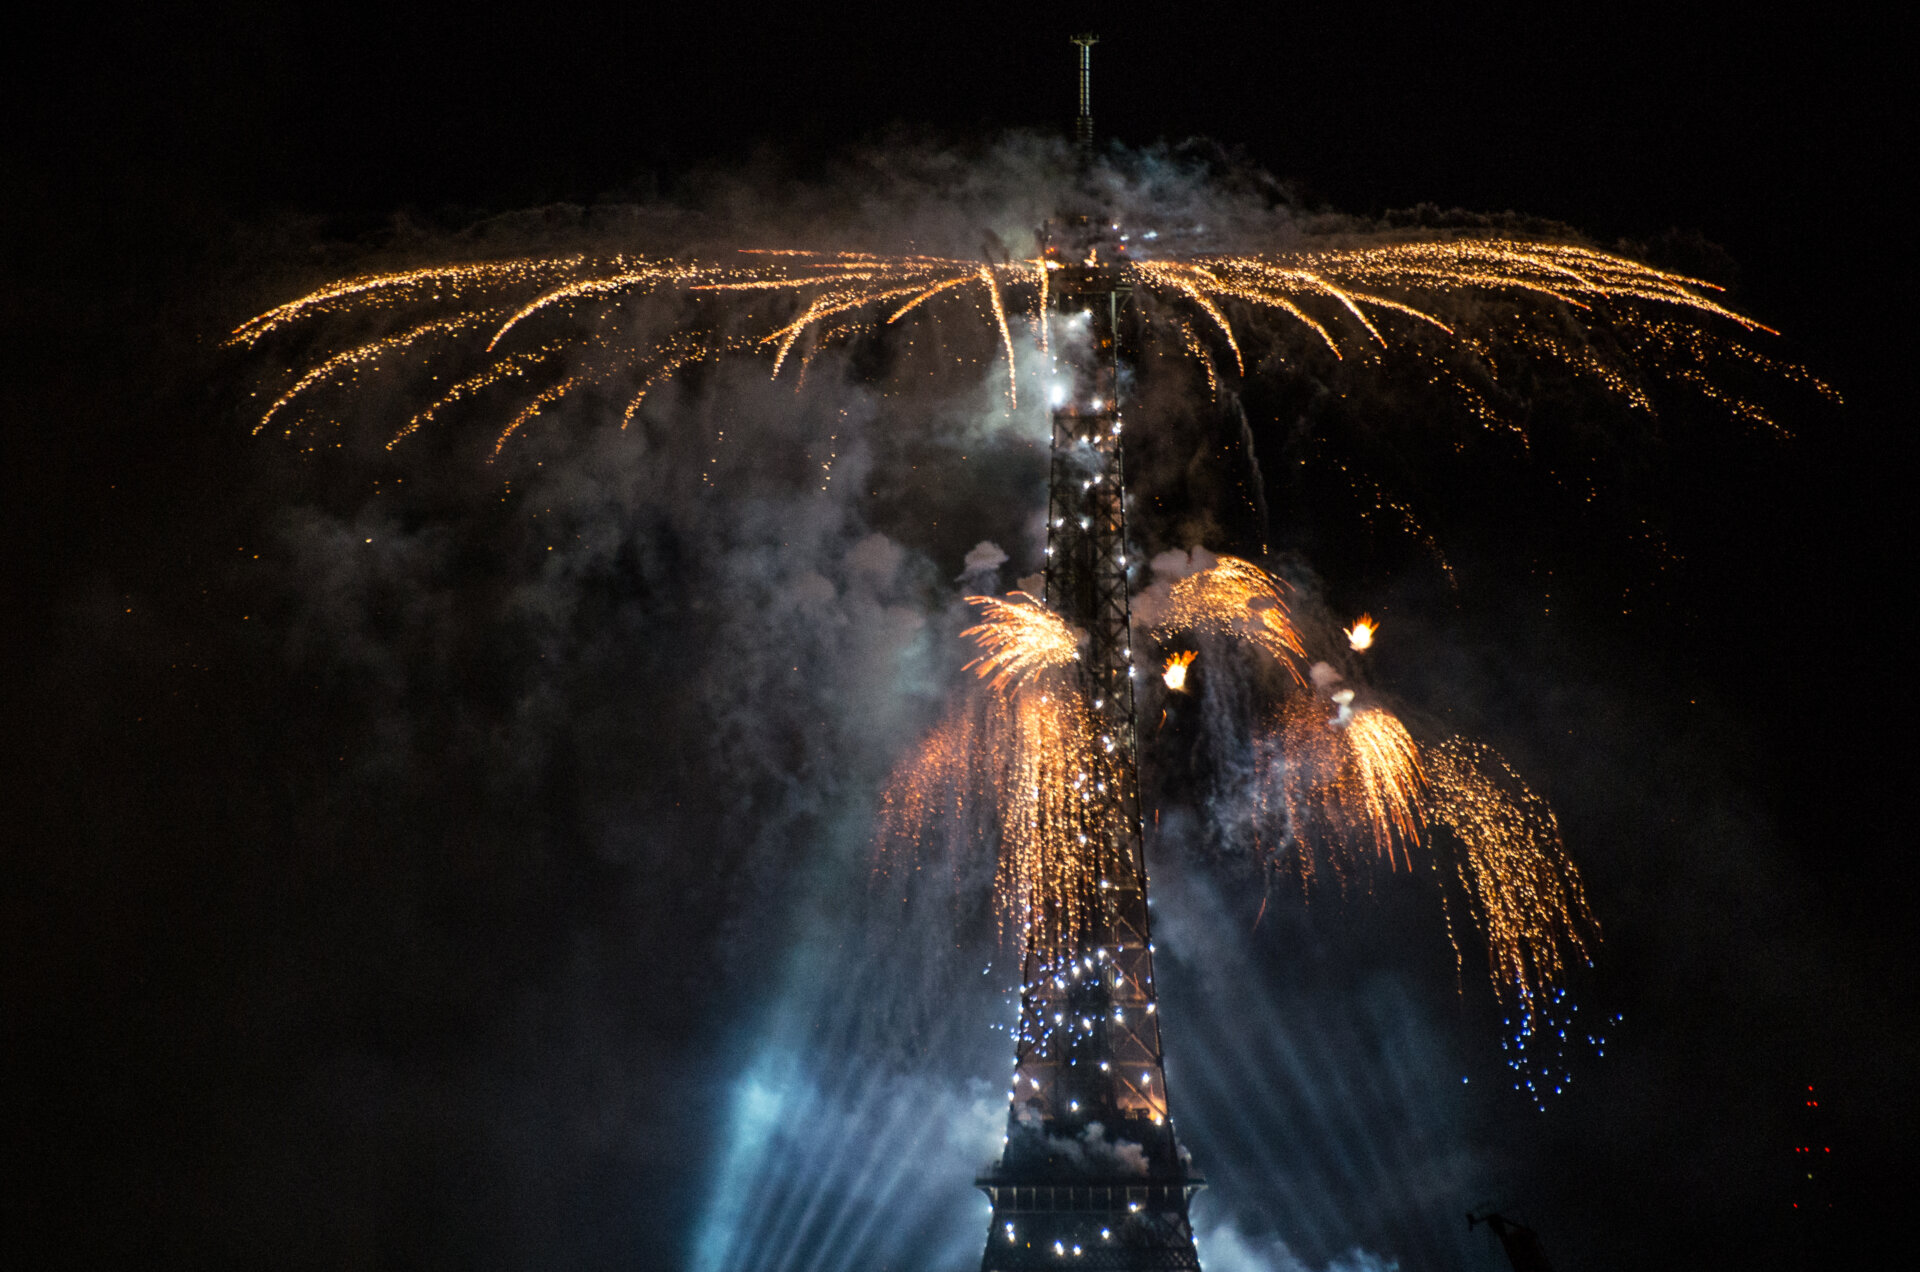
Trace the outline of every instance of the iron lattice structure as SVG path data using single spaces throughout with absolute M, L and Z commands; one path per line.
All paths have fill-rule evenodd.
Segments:
M 1189 1200 L 1204 1182 L 1192 1173 L 1176 1138 L 1168 1105 L 1154 985 L 1137 761 L 1118 337 L 1130 290 L 1112 264 L 1122 249 L 1105 218 L 1082 215 L 1058 221 L 1047 230 L 1048 323 L 1054 375 L 1046 601 L 1084 637 L 1075 677 L 1093 718 L 1098 771 L 1056 775 L 1078 786 L 1089 806 L 1081 818 L 1100 864 L 1097 895 L 1083 898 L 1058 950 L 1030 946 L 1025 958 L 1007 1143 L 1001 1162 L 978 1182 L 994 1204 L 982 1272 L 1069 1267 L 1117 1271 L 1199 1268 L 1188 1216 Z

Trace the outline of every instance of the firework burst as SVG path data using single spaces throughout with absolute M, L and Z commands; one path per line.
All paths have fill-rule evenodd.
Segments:
M 1251 739 L 1266 777 L 1256 802 L 1256 820 L 1280 827 L 1271 860 L 1277 868 L 1289 868 L 1309 890 L 1323 865 L 1344 885 L 1376 859 L 1412 870 L 1422 854 L 1443 883 L 1442 904 L 1457 963 L 1461 956 L 1446 892 L 1457 889 L 1486 942 L 1495 994 L 1517 1000 L 1523 1030 L 1533 1028 L 1535 1011 L 1565 974 L 1569 957 L 1586 960 L 1588 939 L 1598 935 L 1577 871 L 1565 851 L 1552 810 L 1491 747 L 1458 737 L 1422 746 L 1397 716 L 1379 705 L 1357 705 L 1355 688 L 1317 666 L 1312 687 L 1299 683 L 1277 704 L 1266 735 Z M 1223 557 L 1218 565 L 1178 581 L 1157 635 L 1192 630 L 1232 636 L 1271 655 L 1275 650 L 1275 625 L 1247 620 L 1248 613 L 1286 613 L 1282 608 L 1248 610 L 1250 598 L 1278 598 L 1279 584 L 1249 562 Z M 1367 647 L 1354 634 L 1378 629 L 1364 617 L 1343 633 L 1354 650 Z M 1298 639 L 1283 648 L 1301 658 Z
M 1213 566 L 1176 581 L 1171 588 L 1167 612 L 1154 631 L 1162 637 L 1182 631 L 1242 638 L 1265 650 L 1283 666 L 1298 685 L 1306 684 L 1301 665 L 1305 650 L 1290 615 L 1285 596 L 1285 585 L 1249 561 L 1222 555 Z
M 915 866 L 939 849 L 963 854 L 984 838 L 997 836 L 993 897 L 1002 936 L 1047 962 L 1070 954 L 1104 880 L 1129 864 L 1117 856 L 1124 839 L 1109 822 L 1119 814 L 1104 792 L 1117 780 L 1116 755 L 1099 743 L 1101 724 L 1071 676 L 1079 639 L 1059 617 L 1030 595 L 1015 593 L 1006 598 L 972 597 L 982 620 L 962 633 L 984 652 L 967 664 L 983 691 L 964 695 L 891 780 L 884 794 L 879 839 L 885 868 Z
M 1456 737 L 1423 752 L 1428 794 L 1427 815 L 1433 825 L 1446 828 L 1458 844 L 1455 872 L 1475 922 L 1486 937 L 1495 992 L 1511 988 L 1526 1004 L 1564 975 L 1564 950 L 1584 958 L 1587 952 L 1583 933 L 1598 931 L 1577 872 L 1566 855 L 1553 811 L 1492 748 Z
M 956 878 L 965 873 L 964 858 L 981 845 L 995 845 L 993 901 L 1002 939 L 1047 963 L 1070 955 L 1103 880 L 1127 864 L 1116 857 L 1112 804 L 1098 797 L 1115 777 L 1106 750 L 1096 744 L 1098 721 L 1075 689 L 1038 678 L 963 697 L 892 777 L 883 796 L 878 840 L 883 873 L 909 872 L 941 854 L 950 854 L 949 868 Z
M 238 324 L 229 343 L 255 349 L 300 336 L 318 353 L 258 390 L 268 403 L 255 423 L 297 439 L 310 435 L 369 373 L 421 376 L 429 401 L 393 425 L 390 447 L 456 410 L 495 414 L 495 455 L 532 420 L 588 388 L 619 392 L 622 424 L 630 422 L 651 390 L 688 367 L 723 355 L 763 355 L 776 378 L 789 366 L 919 317 L 978 322 L 1004 357 L 1009 403 L 1017 402 L 1015 319 L 1046 345 L 1050 260 L 987 263 L 932 255 L 742 249 L 732 261 L 569 256 L 460 264 L 369 274 L 328 284 Z M 1822 386 L 1803 371 L 1705 331 L 1707 321 L 1758 333 L 1770 330 L 1713 300 L 1709 283 L 1577 245 L 1465 237 L 1260 255 L 1213 255 L 1113 261 L 1140 300 L 1144 337 L 1196 362 L 1216 391 L 1225 360 L 1246 375 L 1252 334 L 1283 342 L 1297 332 L 1336 362 L 1371 349 L 1374 360 L 1396 350 L 1411 360 L 1463 359 L 1491 370 L 1502 347 L 1562 365 L 1571 376 L 1594 376 L 1641 408 L 1649 404 L 1639 380 L 1643 362 L 1715 399 L 1738 418 L 1773 423 L 1757 405 L 1718 386 L 1710 368 L 1728 359 Z M 647 299 L 667 305 L 664 330 L 636 340 L 632 314 Z M 1584 332 L 1615 331 L 1618 356 L 1605 356 Z M 1454 370 L 1449 382 L 1495 416 Z
M 1079 639 L 1071 628 L 1057 615 L 1027 593 L 1013 592 L 1006 600 L 984 596 L 967 597 L 967 601 L 981 610 L 982 621 L 962 632 L 962 637 L 973 640 L 985 652 L 964 666 L 1001 691 L 1011 690 L 1041 671 L 1069 666 L 1078 657 Z
M 1275 736 L 1278 746 L 1280 811 L 1294 841 L 1303 848 L 1292 857 L 1304 880 L 1312 876 L 1315 844 L 1338 855 L 1342 868 L 1364 844 L 1393 865 L 1403 861 L 1411 867 L 1411 852 L 1422 836 L 1426 783 L 1417 746 L 1398 719 L 1380 707 L 1351 710 L 1351 692 L 1343 690 L 1330 697 L 1308 692 L 1292 694 L 1279 710 Z

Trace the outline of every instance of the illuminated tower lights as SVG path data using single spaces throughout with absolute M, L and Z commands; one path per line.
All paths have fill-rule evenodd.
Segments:
M 1131 290 L 1113 265 L 1124 249 L 1105 216 L 1064 216 L 1046 230 L 1052 429 L 1045 592 L 1048 606 L 1087 637 L 1075 674 L 1090 710 L 1106 768 L 1103 782 L 1076 773 L 1085 800 L 1097 802 L 1100 865 L 1097 892 L 1057 953 L 1030 944 L 1024 963 L 1006 1145 L 998 1165 L 977 1181 L 994 1205 L 982 1272 L 1070 1266 L 1107 1270 L 1200 1268 L 1187 1211 L 1191 1197 L 1205 1182 L 1191 1172 L 1170 1120 L 1155 997 L 1137 768 L 1122 435 L 1116 329 Z M 1091 144 L 1086 57 L 1093 37 L 1080 36 L 1081 144 Z

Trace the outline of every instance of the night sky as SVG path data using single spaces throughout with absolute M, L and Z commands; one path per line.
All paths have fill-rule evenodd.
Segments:
M 954 890 L 873 882 L 868 852 L 879 789 L 958 684 L 964 558 L 983 539 L 1012 554 L 998 587 L 1036 569 L 1045 451 L 1000 410 L 998 366 L 967 362 L 910 400 L 881 400 L 845 373 L 799 395 L 754 364 L 718 367 L 625 434 L 587 407 L 556 414 L 491 466 L 486 419 L 389 454 L 378 444 L 409 403 L 371 388 L 317 456 L 248 430 L 261 362 L 220 343 L 236 322 L 338 275 L 400 264 L 527 252 L 725 242 L 977 252 L 1043 138 L 1071 126 L 1071 30 L 1095 28 L 1095 118 L 1118 163 L 1355 224 L 1487 215 L 1706 277 L 1781 336 L 1759 347 L 1834 384 L 1845 407 L 1778 380 L 1766 398 L 1790 439 L 1678 402 L 1654 424 L 1541 395 L 1532 456 L 1452 449 L 1430 403 L 1398 391 L 1314 415 L 1287 384 L 1248 385 L 1239 419 L 1168 404 L 1135 463 L 1141 548 L 1266 553 L 1325 629 L 1365 608 L 1386 618 L 1371 683 L 1416 726 L 1488 739 L 1554 804 L 1606 937 L 1570 984 L 1582 1036 L 1605 1021 L 1605 1053 L 1570 1047 L 1572 1082 L 1538 1108 L 1505 1079 L 1502 1017 L 1469 941 L 1461 978 L 1420 880 L 1383 875 L 1372 893 L 1267 896 L 1208 757 L 1244 707 L 1224 672 L 1175 709 L 1146 767 L 1170 1098 L 1208 1189 L 1193 1212 L 1208 1272 L 1504 1267 L 1461 1216 L 1488 1207 L 1534 1226 L 1557 1267 L 1853 1267 L 1893 1238 L 1912 1180 L 1914 1020 L 1909 517 L 1911 115 L 1889 33 L 1858 11 L 1508 6 L 845 6 L 757 9 L 237 5 L 72 11 L 7 50 L 1 500 L 8 549 L 3 933 L 7 1244 L 39 1266 L 954 1269 L 976 1267 L 987 1205 L 969 1185 L 999 1143 L 1009 959 L 994 950 L 976 861 Z M 1308 415 L 1425 515 L 1455 572 L 1356 509 L 1300 458 Z M 1797 1144 L 1820 1148 L 1827 1220 L 1795 1213 Z M 1590 505 L 1543 475 L 1577 449 L 1603 478 Z M 810 475 L 823 445 L 840 467 L 824 492 Z

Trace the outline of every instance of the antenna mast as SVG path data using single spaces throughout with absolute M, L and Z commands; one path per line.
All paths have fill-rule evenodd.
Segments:
M 1093 45 L 1098 42 L 1098 36 L 1092 33 L 1083 33 L 1071 37 L 1073 43 L 1078 46 L 1078 115 L 1076 123 L 1076 140 L 1083 156 L 1091 157 L 1093 147 L 1094 131 L 1090 97 L 1090 52 Z

